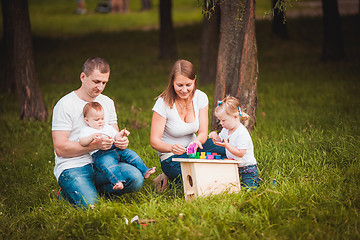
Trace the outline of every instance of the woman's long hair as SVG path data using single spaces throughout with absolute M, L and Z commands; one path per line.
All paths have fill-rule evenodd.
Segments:
M 162 98 L 163 98 L 165 103 L 166 103 L 171 109 L 175 101 L 177 95 L 174 89 L 174 81 L 176 77 L 176 76 L 181 75 L 195 81 L 194 83 L 194 87 L 193 91 L 190 96 L 191 100 L 193 98 L 197 85 L 195 69 L 192 63 L 186 60 L 177 60 L 174 64 L 170 73 L 169 78 L 169 83 L 167 89 L 158 96 L 157 98 L 161 97 Z

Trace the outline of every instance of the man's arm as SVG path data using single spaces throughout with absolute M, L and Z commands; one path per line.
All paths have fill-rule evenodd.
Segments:
M 104 139 L 98 138 L 91 142 L 88 146 L 84 147 L 78 142 L 69 141 L 68 138 L 69 140 L 70 131 L 52 131 L 52 134 L 54 149 L 58 157 L 76 157 L 98 149 L 102 149 L 105 150 L 110 148 L 112 143 L 112 141 L 108 139 Z

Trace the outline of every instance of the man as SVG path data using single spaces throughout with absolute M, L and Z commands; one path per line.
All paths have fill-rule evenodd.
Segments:
M 83 115 L 83 107 L 88 102 L 98 102 L 103 106 L 105 115 L 105 122 L 114 127 L 118 132 L 117 118 L 114 103 L 109 97 L 101 94 L 109 80 L 110 70 L 109 64 L 104 59 L 98 58 L 90 58 L 84 63 L 82 71 L 80 75 L 81 84 L 80 88 L 62 97 L 55 106 L 53 111 L 52 134 L 55 156 L 55 164 L 54 173 L 61 189 L 61 195 L 71 203 L 76 205 L 86 207 L 93 207 L 98 200 L 98 192 L 108 194 L 120 195 L 124 193 L 133 192 L 139 190 L 142 186 L 144 179 L 140 171 L 132 165 L 122 162 L 118 163 L 121 169 L 121 173 L 127 179 L 122 190 L 115 190 L 103 173 L 94 167 L 89 152 L 99 149 L 104 150 L 110 149 L 114 143 L 116 148 L 125 149 L 128 147 L 129 141 L 126 135 L 114 142 L 107 138 L 95 140 L 85 147 L 81 146 L 78 140 L 80 131 L 86 124 Z M 131 155 L 136 153 L 127 149 Z

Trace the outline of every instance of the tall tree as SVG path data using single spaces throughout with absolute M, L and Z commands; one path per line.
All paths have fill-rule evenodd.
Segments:
M 288 38 L 288 33 L 286 24 L 285 19 L 285 9 L 283 4 L 282 6 L 280 0 L 271 0 L 274 13 L 273 12 L 272 31 L 272 35 L 277 37 L 285 39 Z
M 7 43 L 6 41 L 8 40 L 6 36 L 6 21 L 7 21 L 5 9 L 6 8 L 2 7 L 3 25 L 3 38 L 1 39 L 0 52 L 0 58 L 1 62 L 0 63 L 1 85 L 1 92 L 8 92 L 15 93 L 16 89 L 15 82 L 15 78 L 11 75 L 15 73 L 14 72 L 13 70 L 9 71 L 15 67 L 11 65 L 14 63 L 11 59 L 10 46 L 11 42 Z M 2 5 L 4 4 L 2 0 Z
M 218 51 L 219 43 L 220 19 L 220 9 L 219 5 L 213 5 L 213 1 L 207 7 L 203 18 L 202 29 L 201 41 L 200 52 L 200 82 L 204 84 L 210 83 L 214 83 L 216 78 L 217 62 Z M 205 5 L 207 0 L 204 0 Z
M 238 0 L 234 1 L 222 1 L 220 5 L 221 12 L 220 29 L 220 39 L 218 55 L 217 70 L 217 74 L 215 87 L 214 102 L 213 106 L 215 107 L 218 100 L 222 99 L 225 95 L 229 94 L 239 99 L 240 103 L 243 108 L 251 117 L 245 126 L 250 130 L 254 128 L 256 121 L 257 93 L 258 68 L 257 51 L 255 32 L 255 0 Z M 213 116 L 212 119 L 212 128 L 217 129 L 220 127 Z
M 342 60 L 345 56 L 342 37 L 341 23 L 337 0 L 322 0 L 323 18 L 323 41 L 322 56 L 322 60 L 326 61 L 327 60 Z
M 177 49 L 176 44 L 175 33 L 172 20 L 172 0 L 160 0 L 159 8 L 160 22 L 160 39 L 159 44 L 160 42 L 159 51 L 159 58 L 162 59 L 176 59 L 177 57 Z
M 38 120 L 45 120 L 47 116 L 47 110 L 42 97 L 39 85 L 36 79 L 35 67 L 33 57 L 31 31 L 27 0 L 2 0 L 4 33 L 4 38 L 6 66 L 5 67 L 6 77 L 5 81 L 11 82 L 15 80 L 16 89 L 20 105 L 20 119 L 24 119 L 28 120 L 32 118 Z

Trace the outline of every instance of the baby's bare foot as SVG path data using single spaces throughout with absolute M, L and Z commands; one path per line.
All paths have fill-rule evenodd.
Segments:
M 113 186 L 114 191 L 115 190 L 120 190 L 124 188 L 124 186 L 122 182 L 119 182 L 117 183 Z
M 149 178 L 151 174 L 155 173 L 156 167 L 151 168 L 149 171 L 148 170 L 144 176 L 145 179 Z

